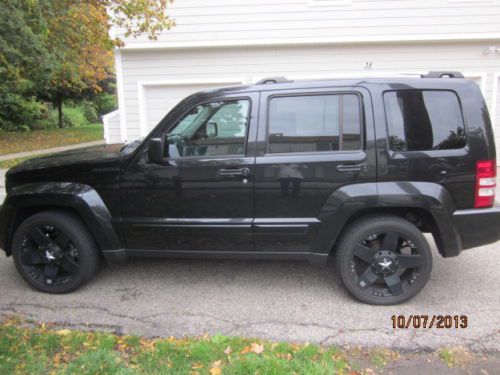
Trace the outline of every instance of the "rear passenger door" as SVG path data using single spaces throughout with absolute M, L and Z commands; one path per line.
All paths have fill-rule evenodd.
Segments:
M 340 88 L 276 91 L 262 91 L 260 109 L 255 176 L 255 212 L 254 229 L 256 250 L 266 252 L 310 252 L 312 241 L 320 223 L 318 216 L 329 196 L 342 185 L 376 181 L 376 167 L 374 145 L 374 130 L 370 98 L 367 90 L 357 87 L 342 87 Z

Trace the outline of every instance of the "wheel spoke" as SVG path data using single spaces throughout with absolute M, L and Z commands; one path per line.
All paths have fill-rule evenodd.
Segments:
M 41 230 L 38 226 L 29 231 L 29 234 L 33 241 L 39 246 L 45 246 L 50 241 L 46 236 Z
M 61 232 L 52 240 L 62 249 L 60 250 L 64 250 L 66 248 L 70 241 L 70 239 L 67 235 L 62 232 Z
M 79 267 L 78 263 L 73 260 L 67 255 L 65 254 L 62 261 L 60 265 L 64 270 L 70 274 L 73 274 L 78 271 Z
M 398 253 L 398 259 L 399 267 L 404 268 L 402 269 L 414 268 L 419 267 L 422 263 L 422 259 L 420 255 L 399 255 Z
M 396 274 L 392 274 L 392 275 L 385 277 L 384 280 L 386 284 L 389 288 L 393 296 L 395 296 L 399 295 L 403 293 L 403 289 L 400 277 Z
M 394 252 L 398 250 L 399 240 L 399 234 L 395 232 L 387 232 L 382 243 L 381 249 L 390 251 Z
M 55 279 L 58 273 L 58 266 L 56 265 L 52 265 L 46 264 L 44 268 L 44 272 L 43 274 L 45 279 L 45 283 L 48 285 L 53 285 L 55 281 L 54 279 Z
M 21 261 L 26 265 L 34 265 L 44 263 L 44 261 L 42 257 L 38 254 L 35 252 L 28 252 L 30 253 L 26 253 L 21 256 Z
M 378 278 L 378 276 L 372 271 L 371 267 L 368 267 L 365 271 L 360 277 L 359 284 L 362 288 L 372 285 Z
M 360 259 L 370 264 L 372 260 L 374 255 L 375 255 L 375 251 L 366 246 L 360 244 L 355 248 L 354 253 L 354 255 Z

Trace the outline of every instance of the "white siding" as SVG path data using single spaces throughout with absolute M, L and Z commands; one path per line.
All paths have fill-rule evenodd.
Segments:
M 500 72 L 499 72 L 494 75 L 494 82 L 493 89 L 495 94 L 492 95 L 492 107 L 490 111 L 494 128 L 495 140 L 497 159 L 500 161 Z M 498 165 L 500 168 L 500 163 L 499 161 Z
M 146 35 L 136 39 L 126 39 L 126 48 L 132 48 L 138 44 L 161 45 L 167 48 L 184 46 L 230 45 L 281 44 L 307 42 L 315 43 L 330 42 L 356 42 L 371 41 L 489 38 L 500 35 L 500 0 L 461 2 L 446 0 L 329 0 L 209 0 L 178 0 L 173 3 L 168 13 L 176 20 L 176 26 L 172 29 L 163 32 L 156 43 L 149 42 Z M 312 6 L 313 3 L 320 4 L 331 4 L 324 6 Z M 120 30 L 116 30 L 117 35 L 121 35 Z
M 121 137 L 120 122 L 119 111 L 117 110 L 103 116 L 104 133 L 104 137 L 107 143 L 118 143 L 122 142 Z
M 157 84 L 143 84 L 143 97 L 145 110 L 144 120 L 146 129 L 143 131 L 144 135 L 154 128 L 163 117 L 181 100 L 191 94 L 198 91 L 224 86 L 223 84 L 212 83 L 199 83 L 195 84 L 191 83 L 182 84 L 170 83 L 161 83 Z M 242 82 L 233 82 L 237 84 Z
M 158 50 L 121 50 L 121 62 L 123 70 L 123 101 L 126 111 L 127 140 L 132 140 L 143 135 L 177 102 L 190 93 L 207 87 L 232 85 L 242 82 L 254 82 L 265 76 L 312 77 L 330 77 L 338 75 L 351 75 L 387 73 L 424 72 L 431 70 L 458 70 L 467 74 L 485 88 L 487 104 L 492 102 L 494 72 L 498 71 L 500 64 L 500 56 L 483 54 L 488 44 L 477 42 L 447 43 L 422 44 L 407 44 L 295 46 L 265 47 Z M 364 71 L 363 68 L 368 61 L 373 63 L 373 72 Z

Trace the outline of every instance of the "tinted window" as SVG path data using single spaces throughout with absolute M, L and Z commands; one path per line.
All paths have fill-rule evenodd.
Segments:
M 406 90 L 402 91 L 394 91 L 385 93 L 384 98 L 388 124 L 390 149 L 396 151 L 409 151 L 455 149 L 464 147 L 466 143 L 466 138 L 463 119 L 457 96 L 453 92 L 445 91 Z
M 272 98 L 269 107 L 269 118 L 268 122 L 269 130 L 269 153 L 312 152 L 348 150 L 356 150 L 361 148 L 361 126 L 360 105 L 358 96 L 353 94 L 343 94 L 341 95 L 325 95 L 280 97 Z
M 248 100 L 235 100 L 237 101 L 215 102 L 200 105 L 194 108 L 182 118 L 167 136 L 168 147 L 166 151 L 170 157 L 189 156 L 218 155 L 243 155 L 245 150 L 245 141 L 248 124 L 250 104 Z

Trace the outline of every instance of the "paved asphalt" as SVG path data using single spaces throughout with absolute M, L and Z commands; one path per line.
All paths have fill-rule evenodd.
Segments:
M 443 259 L 436 254 L 431 280 L 421 294 L 404 305 L 389 307 L 377 307 L 365 305 L 354 300 L 340 287 L 332 265 L 321 268 L 298 262 L 214 261 L 197 260 L 137 259 L 118 267 L 104 267 L 93 281 L 82 289 L 67 295 L 50 295 L 36 292 L 29 288 L 17 273 L 11 259 L 0 256 L 0 314 L 21 314 L 41 321 L 54 321 L 76 328 L 109 330 L 119 333 L 135 333 L 150 336 L 178 336 L 210 334 L 241 335 L 277 340 L 370 346 L 383 346 L 405 350 L 432 349 L 443 346 L 463 345 L 472 350 L 500 351 L 500 290 L 498 280 L 500 273 L 500 242 L 494 245 L 467 251 L 457 258 Z M 469 326 L 465 329 L 393 329 L 391 319 L 392 315 L 436 314 L 467 315 Z

